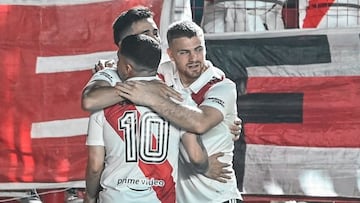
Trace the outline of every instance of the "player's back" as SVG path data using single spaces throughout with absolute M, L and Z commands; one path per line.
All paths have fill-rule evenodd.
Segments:
M 101 183 L 104 189 L 100 194 L 100 202 L 145 202 L 149 203 L 154 202 L 175 202 L 175 184 L 177 179 L 178 157 L 178 150 L 180 138 L 180 131 L 172 126 L 166 121 L 148 108 L 129 104 L 124 104 L 120 105 L 115 105 L 108 108 L 104 109 L 104 140 L 106 153 L 105 162 L 105 167 L 101 179 Z

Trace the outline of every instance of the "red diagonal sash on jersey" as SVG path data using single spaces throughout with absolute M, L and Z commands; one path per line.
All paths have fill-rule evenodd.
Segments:
M 211 80 L 205 85 L 196 93 L 192 93 L 191 95 L 193 100 L 199 105 L 204 101 L 204 96 L 207 91 L 215 84 L 223 80 L 224 78 L 223 76 L 222 78 L 218 79 L 220 78 L 214 78 Z
M 168 160 L 158 164 L 149 164 L 144 162 L 140 159 L 138 159 L 138 165 L 141 170 L 144 174 L 144 175 L 150 179 L 163 180 L 165 181 L 165 187 L 156 186 L 152 186 L 152 187 L 156 193 L 159 200 L 164 203 L 168 203 L 175 202 L 175 186 L 174 177 L 172 177 L 173 168 Z M 124 139 L 124 134 L 122 130 L 119 130 L 118 123 L 119 118 L 123 115 L 124 112 L 131 110 L 136 110 L 136 107 L 133 105 L 128 105 L 124 106 L 116 105 L 111 107 L 104 110 L 106 119 L 112 127 L 118 134 L 123 141 Z M 157 146 L 157 141 L 155 135 L 152 138 L 152 143 L 153 143 L 152 147 Z M 137 113 L 138 118 L 141 116 L 139 112 Z

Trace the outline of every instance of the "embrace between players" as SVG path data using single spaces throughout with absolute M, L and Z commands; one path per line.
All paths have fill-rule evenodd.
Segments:
M 113 25 L 114 42 L 119 48 L 117 53 L 118 61 L 115 67 L 105 68 L 95 73 L 83 90 L 82 101 L 83 109 L 91 112 L 86 143 L 88 147 L 88 160 L 86 172 L 86 193 L 84 202 L 133 202 L 162 203 L 223 202 L 241 202 L 241 196 L 238 190 L 234 170 L 232 166 L 234 143 L 234 135 L 239 135 L 241 130 L 240 122 L 237 116 L 236 102 L 237 94 L 235 84 L 225 77 L 224 73 L 205 58 L 206 51 L 203 30 L 193 22 L 183 21 L 174 23 L 168 28 L 167 37 L 169 47 L 167 52 L 171 60 L 160 64 L 161 55 L 160 36 L 151 11 L 145 7 L 135 7 L 121 14 L 115 21 Z

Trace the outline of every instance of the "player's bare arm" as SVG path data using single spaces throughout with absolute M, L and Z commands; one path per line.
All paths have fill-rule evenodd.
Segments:
M 85 88 L 82 93 L 82 108 L 86 111 L 90 111 L 90 112 L 102 109 L 120 102 L 124 100 L 120 95 L 119 97 L 118 90 L 114 87 L 110 86 L 109 82 L 98 80 L 92 83 Z
M 122 83 L 118 83 L 118 84 L 115 88 L 119 89 L 119 95 L 122 95 L 123 93 L 128 94 L 125 92 L 131 92 L 131 93 L 133 97 L 138 97 L 140 101 L 141 100 L 152 100 L 156 99 L 153 97 L 157 97 L 159 96 L 167 99 L 171 98 L 176 100 L 178 101 L 182 101 L 182 99 L 181 94 L 166 85 L 166 84 L 159 80 L 154 80 L 150 81 L 127 81 Z M 130 100 L 137 104 L 141 105 L 142 103 L 143 102 L 138 103 L 132 100 Z M 149 102 L 145 102 L 144 104 L 148 103 Z
M 209 167 L 207 151 L 203 144 L 201 139 L 200 136 L 195 134 L 186 132 L 187 133 L 184 133 L 181 139 L 181 141 L 189 157 L 190 162 L 191 162 L 194 167 L 195 170 L 200 173 L 205 173 L 207 172 Z
M 227 179 L 232 179 L 228 174 L 232 172 L 225 168 L 231 165 L 223 163 L 217 159 L 225 154 L 221 153 L 217 153 L 212 155 L 213 156 L 208 157 L 207 152 L 199 135 L 186 132 L 182 137 L 181 141 L 189 157 L 190 161 L 194 167 L 196 172 L 204 174 L 206 177 L 225 183 Z
M 143 91 L 143 84 L 131 81 L 123 83 L 116 88 L 120 91 L 119 95 L 139 105 L 148 106 L 171 122 L 187 131 L 192 132 L 198 134 L 202 134 L 213 127 L 219 123 L 223 120 L 223 116 L 221 112 L 215 108 L 203 106 L 199 108 L 196 108 L 181 104 L 175 102 L 169 99 L 169 96 L 158 91 L 149 92 L 147 91 Z
M 85 88 L 82 94 L 82 108 L 86 111 L 90 111 L 90 112 L 102 109 L 120 102 L 125 100 L 120 96 L 118 87 L 123 83 L 119 82 L 113 87 L 106 81 L 97 80 L 92 83 Z M 160 81 L 153 80 L 155 81 L 143 81 L 139 82 L 139 88 L 135 89 L 137 90 L 139 95 L 150 95 L 152 98 L 151 94 L 154 93 L 154 95 L 159 94 L 165 97 L 170 98 L 170 97 L 179 101 L 183 100 L 182 99 L 180 94 Z
M 217 159 L 224 155 L 224 153 L 220 152 L 209 156 L 205 155 L 208 159 L 208 166 L 206 171 L 205 172 L 197 170 L 200 173 L 202 173 L 207 177 L 223 183 L 226 183 L 228 179 L 229 181 L 231 178 L 231 171 L 226 168 L 230 166 L 230 165 L 226 163 L 221 162 Z M 191 145 L 188 147 L 193 147 L 188 151 L 187 149 L 187 153 L 189 154 L 190 161 L 191 159 L 190 150 L 193 150 L 193 153 L 196 153 L 194 156 L 199 160 L 192 161 L 193 165 L 196 161 L 199 163 L 203 163 L 203 160 L 205 157 L 203 153 L 206 153 L 206 149 L 205 147 L 202 153 L 199 149 L 195 148 L 200 145 L 204 147 L 199 135 L 197 135 L 190 133 L 186 133 L 197 137 L 198 143 L 198 145 L 192 146 Z M 230 125 L 231 132 L 234 136 L 233 140 L 235 141 L 239 139 L 241 131 L 241 124 L 242 122 L 240 118 L 236 118 L 234 122 L 234 124 Z M 185 134 L 184 133 L 182 140 L 183 144 L 184 143 L 183 139 L 184 139 Z M 192 141 L 193 144 L 196 141 Z M 186 148 L 185 144 L 184 147 Z M 197 153 L 196 152 L 195 150 L 197 150 Z
M 86 191 L 84 202 L 87 203 L 96 203 L 96 200 L 98 196 L 98 192 L 99 192 L 101 188 L 100 183 L 100 179 L 102 172 L 104 168 L 104 164 L 105 150 L 103 146 L 89 146 L 88 149 L 88 159 L 86 171 Z
M 120 91 L 119 94 L 137 104 L 147 106 L 153 104 L 158 106 L 158 108 L 153 108 L 154 110 L 180 127 L 181 127 L 188 131 L 201 134 L 211 128 L 211 127 L 216 125 L 220 118 L 222 119 L 222 114 L 217 110 L 208 106 L 209 111 L 208 114 L 212 114 L 211 109 L 216 112 L 217 118 L 214 122 L 208 122 L 207 125 L 198 120 L 192 118 L 193 115 L 199 115 L 199 112 L 202 116 L 203 120 L 207 113 L 203 113 L 194 108 L 188 107 L 182 107 L 178 104 L 169 100 L 169 98 L 173 98 L 177 100 L 181 101 L 180 95 L 174 90 L 168 87 L 164 84 L 158 81 L 154 81 L 154 83 L 158 83 L 158 86 L 154 85 L 152 89 L 145 81 L 128 81 L 118 85 L 116 88 Z M 241 119 L 237 118 L 232 125 L 229 126 L 231 132 L 234 136 L 234 141 L 238 140 L 242 129 L 240 124 L 242 123 Z M 167 111 L 168 114 L 177 114 L 179 118 L 175 121 L 172 119 L 167 117 L 166 114 L 163 114 L 159 111 Z M 165 109 L 161 109 L 161 106 L 163 106 L 167 107 Z M 173 105 L 177 108 L 171 109 Z M 185 112 L 181 111 L 186 108 Z M 161 105 L 161 101 L 165 103 Z
M 177 103 L 169 99 L 169 97 L 160 93 L 158 91 L 150 92 L 146 92 L 138 90 L 141 89 L 139 83 L 124 83 L 118 86 L 119 91 L 119 95 L 139 105 L 148 106 L 171 122 L 187 131 L 198 134 L 202 134 L 210 129 L 215 126 L 223 120 L 223 116 L 221 112 L 215 108 L 204 106 L 197 108 L 192 107 Z

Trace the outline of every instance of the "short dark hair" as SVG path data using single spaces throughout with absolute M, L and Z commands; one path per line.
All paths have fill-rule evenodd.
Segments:
M 121 13 L 115 20 L 112 27 L 113 27 L 113 33 L 114 43 L 118 46 L 119 46 L 119 42 L 128 35 L 131 31 L 131 26 L 136 22 L 145 19 L 149 18 L 153 18 L 153 13 L 149 8 L 142 6 L 137 6 Z
M 184 37 L 192 38 L 192 37 L 196 36 L 200 37 L 201 40 L 204 41 L 204 35 L 203 31 L 195 22 L 189 21 L 179 21 L 171 24 L 167 32 L 167 40 L 169 45 L 170 45 L 173 39 Z
M 130 35 L 124 38 L 121 43 L 120 54 L 124 56 L 132 61 L 136 67 L 134 67 L 135 71 L 144 71 L 157 73 L 156 72 L 160 63 L 161 57 L 161 47 L 158 41 L 149 36 L 142 34 L 136 35 Z

